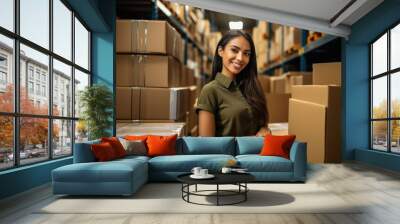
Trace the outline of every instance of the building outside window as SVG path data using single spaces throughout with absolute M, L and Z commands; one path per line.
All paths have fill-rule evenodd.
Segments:
M 29 66 L 28 75 L 29 75 L 29 79 L 33 80 L 34 78 L 34 70 L 32 66 Z
M 7 75 L 4 71 L 0 71 L 0 84 L 5 85 L 6 85 L 7 81 Z
M 29 94 L 34 94 L 34 85 L 32 81 L 29 81 L 28 84 L 28 90 Z
M 46 94 L 46 86 L 42 85 L 42 96 L 44 96 L 45 98 Z
M 7 62 L 7 56 L 3 54 L 0 54 L 0 91 L 4 92 L 6 90 L 7 84 L 7 67 L 8 69 Z

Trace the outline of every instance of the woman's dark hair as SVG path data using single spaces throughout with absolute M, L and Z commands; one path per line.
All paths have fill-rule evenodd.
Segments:
M 231 30 L 224 35 L 218 43 L 215 52 L 212 68 L 212 72 L 210 80 L 214 80 L 217 74 L 221 72 L 223 64 L 221 58 L 218 53 L 219 48 L 225 49 L 225 46 L 233 39 L 240 36 L 244 37 L 250 44 L 251 50 L 249 62 L 245 68 L 236 76 L 236 81 L 238 84 L 240 89 L 246 100 L 252 108 L 257 122 L 259 126 L 265 126 L 269 120 L 269 116 L 266 104 L 265 94 L 264 96 L 259 80 L 258 82 L 257 73 L 258 75 L 257 68 L 256 55 L 254 43 L 250 35 L 240 30 Z

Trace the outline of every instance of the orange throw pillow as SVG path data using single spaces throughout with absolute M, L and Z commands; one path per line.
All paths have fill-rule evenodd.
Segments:
M 296 137 L 295 135 L 277 136 L 267 134 L 264 139 L 264 144 L 262 149 L 260 153 L 260 155 L 265 156 L 279 156 L 288 159 L 290 158 L 290 149 Z
M 101 140 L 101 142 L 106 142 L 110 143 L 110 144 L 114 150 L 117 157 L 118 158 L 125 157 L 126 155 L 126 151 L 121 143 L 117 137 L 103 137 Z
M 103 142 L 98 144 L 93 144 L 91 145 L 91 149 L 97 161 L 103 162 L 104 161 L 109 161 L 117 158 L 117 157 L 113 148 L 111 144 L 107 142 Z
M 141 136 L 128 135 L 124 137 L 124 139 L 132 141 L 140 140 L 142 141 L 146 141 L 148 137 L 147 135 Z
M 176 155 L 176 145 L 177 135 L 167 136 L 159 136 L 151 135 L 147 137 L 148 155 L 152 157 L 164 155 Z

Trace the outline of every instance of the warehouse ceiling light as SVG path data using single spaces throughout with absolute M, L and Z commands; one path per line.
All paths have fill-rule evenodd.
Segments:
M 241 21 L 230 21 L 229 24 L 229 26 L 231 30 L 238 29 L 240 30 L 243 29 L 243 22 Z

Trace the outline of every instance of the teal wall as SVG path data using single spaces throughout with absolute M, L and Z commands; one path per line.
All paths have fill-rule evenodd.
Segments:
M 92 53 L 91 51 L 92 62 L 91 67 L 93 75 L 92 80 L 93 83 L 105 83 L 114 92 L 114 84 L 115 64 L 114 55 L 116 6 L 116 0 L 89 0 L 85 1 L 79 0 L 66 0 L 89 27 L 92 32 Z M 22 192 L 47 183 L 51 181 L 51 171 L 56 168 L 62 166 L 72 163 L 72 157 L 49 161 L 43 163 L 26 166 L 10 170 L 0 172 L 0 199 Z M 115 132 L 115 126 L 110 128 L 110 132 Z M 113 121 L 116 122 L 113 116 Z
M 115 95 L 116 94 L 114 82 L 115 78 L 115 42 L 116 0 L 111 0 L 107 1 L 103 0 L 99 2 L 98 7 L 103 16 L 106 23 L 109 28 L 109 32 L 93 32 L 91 40 L 92 40 L 92 61 L 93 83 L 100 83 L 104 84 L 108 86 L 112 92 L 114 97 L 113 119 L 113 126 L 109 130 L 110 134 L 115 135 Z
M 64 159 L 49 161 L 43 163 L 26 166 L 10 170 L 0 172 L 0 182 L 1 186 L 0 195 L 0 199 L 22 192 L 41 185 L 48 183 L 51 179 L 51 171 L 56 168 L 62 166 L 67 165 L 72 163 L 72 157 L 64 158 Z
M 344 100 L 344 122 L 343 133 L 345 134 L 343 148 L 343 159 L 348 160 L 355 160 L 382 167 L 388 169 L 399 170 L 400 164 L 399 156 L 369 150 L 369 105 L 370 101 L 369 94 L 369 44 L 376 38 L 390 27 L 400 21 L 400 0 L 386 0 L 376 8 L 353 25 L 350 37 L 347 41 L 343 41 L 343 60 L 344 84 L 343 88 Z

